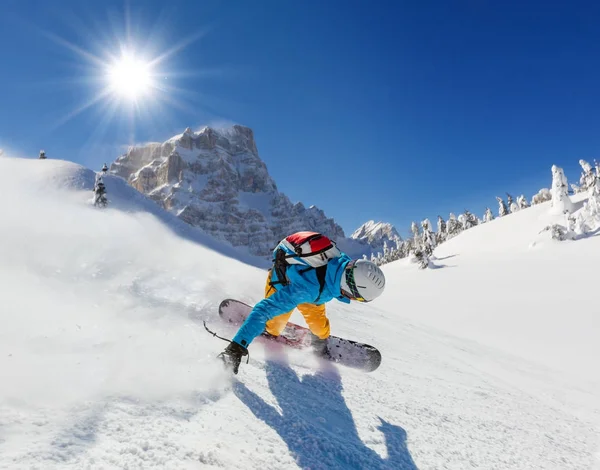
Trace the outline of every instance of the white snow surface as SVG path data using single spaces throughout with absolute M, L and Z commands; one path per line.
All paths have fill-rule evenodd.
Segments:
M 202 320 L 223 335 L 232 336 L 235 331 L 217 321 L 216 306 L 226 296 L 253 303 L 261 298 L 266 273 L 262 261 L 236 252 L 168 214 L 117 177 L 105 177 L 110 207 L 101 210 L 90 205 L 94 172 L 65 161 L 0 159 L 0 301 L 0 468 L 31 469 L 161 468 L 294 469 L 600 469 L 599 432 L 600 417 L 599 316 L 596 295 L 600 237 L 558 243 L 538 233 L 551 220 L 546 203 L 468 230 L 435 250 L 437 269 L 422 270 L 404 260 L 384 266 L 388 288 L 381 298 L 369 305 L 329 304 L 333 333 L 376 345 L 383 352 L 383 364 L 369 375 L 320 361 L 307 352 L 277 349 L 257 340 L 250 348 L 250 359 L 232 379 L 214 358 L 226 344 L 204 332 Z

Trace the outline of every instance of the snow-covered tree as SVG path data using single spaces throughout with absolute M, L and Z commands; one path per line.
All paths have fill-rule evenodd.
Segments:
M 463 219 L 463 226 L 465 230 L 473 227 L 477 225 L 478 225 L 478 220 L 476 216 L 466 209 L 463 215 L 462 213 Z
M 504 217 L 502 216 L 508 215 L 509 211 L 506 205 L 501 197 L 496 197 L 497 200 L 499 204 L 499 217 Z
M 383 249 L 383 255 L 384 259 L 388 260 L 388 259 L 390 255 L 390 251 L 387 244 L 387 240 L 384 240 Z M 387 262 L 389 261 L 385 261 Z
M 46 154 L 44 150 L 40 150 L 39 155 L 39 159 L 45 159 L 47 158 Z
M 591 165 L 585 160 L 581 159 L 579 163 L 582 168 L 582 171 L 580 179 L 580 191 L 582 192 L 587 191 L 594 186 L 596 178 L 596 174 L 594 172 Z
M 435 236 L 431 229 L 431 223 L 428 219 L 424 219 L 421 224 L 423 229 L 421 247 L 429 257 L 435 248 L 436 244 Z
M 537 194 L 533 196 L 531 203 L 531 205 L 534 205 L 549 201 L 553 198 L 552 197 L 550 190 L 546 188 L 541 188 Z
M 411 239 L 408 239 L 401 244 L 399 251 L 399 256 L 400 258 L 404 258 L 408 257 L 411 251 L 412 247 Z
M 540 233 L 547 231 L 551 233 L 552 238 L 559 241 L 563 241 L 569 239 L 569 232 L 567 228 L 559 224 L 553 224 L 545 227 Z
M 584 203 L 583 211 L 581 211 L 585 213 L 585 216 L 593 227 L 589 228 L 597 228 L 600 224 L 600 178 L 596 178 L 595 182 L 591 189 L 589 197 L 586 203 Z
M 488 206 L 484 215 L 484 222 L 489 222 L 495 219 L 492 212 L 490 208 Z
M 439 233 L 446 233 L 446 223 L 444 219 L 439 215 L 438 214 L 437 228 Z
M 573 221 L 569 228 L 572 231 L 578 236 L 583 236 L 591 230 L 587 223 L 585 218 L 583 212 L 580 211 L 577 216 L 573 216 Z
M 525 209 L 530 207 L 528 202 L 525 196 L 524 195 L 520 195 L 517 199 L 517 203 L 520 209 Z
M 510 208 L 511 205 L 513 204 L 514 200 L 511 194 L 507 193 L 506 192 L 507 197 L 507 201 L 506 205 Z
M 442 243 L 446 240 L 447 236 L 447 226 L 445 220 L 439 215 L 438 214 L 437 229 L 436 237 L 437 243 L 438 245 Z
M 568 195 L 568 182 L 566 177 L 562 168 L 552 165 L 552 174 L 553 178 L 552 183 L 552 212 L 558 214 L 569 212 L 573 212 L 573 205 Z
M 413 221 L 411 224 L 411 232 L 413 233 L 413 237 L 416 241 L 417 240 L 420 238 L 420 231 L 419 227 L 417 223 Z
M 454 213 L 450 213 L 450 215 L 447 224 L 447 235 L 448 239 L 453 237 L 459 234 L 462 230 L 462 225 L 457 219 Z
M 417 249 L 414 253 L 414 255 L 419 265 L 420 270 L 421 269 L 426 269 L 429 265 L 429 255 L 423 250 Z
M 106 163 L 105 162 L 101 170 L 103 174 L 106 174 L 108 170 L 108 167 Z
M 94 206 L 106 207 L 108 202 L 106 195 L 106 188 L 103 182 L 102 177 L 96 181 L 95 186 L 93 190 L 94 194 Z

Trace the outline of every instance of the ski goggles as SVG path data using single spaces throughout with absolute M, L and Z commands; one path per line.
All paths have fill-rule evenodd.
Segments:
M 345 269 L 345 279 L 347 287 L 351 290 L 348 292 L 341 288 L 341 294 L 351 300 L 355 300 L 361 302 L 368 302 L 361 295 L 358 290 L 356 284 L 354 276 L 355 260 L 354 260 L 349 263 Z

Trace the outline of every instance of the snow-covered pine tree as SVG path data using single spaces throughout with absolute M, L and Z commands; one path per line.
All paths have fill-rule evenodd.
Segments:
M 499 217 L 501 217 L 505 216 L 509 214 L 509 211 L 506 205 L 501 197 L 496 197 L 497 200 L 499 204 Z
M 488 206 L 484 215 L 484 222 L 489 222 L 495 219 L 492 212 L 490 208 Z
M 447 236 L 447 228 L 445 220 L 439 215 L 438 214 L 437 229 L 436 237 L 437 245 L 438 245 L 442 243 L 446 240 Z
M 507 203 L 506 203 L 509 208 L 513 204 L 514 200 L 512 196 L 508 193 L 506 193 L 507 197 Z
M 46 154 L 44 150 L 40 150 L 39 155 L 39 159 L 45 159 L 47 158 Z
M 468 219 L 470 220 L 470 223 L 472 227 L 479 225 L 481 223 L 481 219 L 478 218 L 475 214 L 468 212 L 470 211 L 465 211 L 469 214 L 466 214 Z
M 562 214 L 568 211 L 569 213 L 573 212 L 573 205 L 568 195 L 568 182 L 566 177 L 562 168 L 552 165 L 552 172 L 553 177 L 552 184 L 552 212 L 556 214 Z
M 411 224 L 411 231 L 415 240 L 418 240 L 420 237 L 420 231 L 419 227 L 417 223 L 413 221 Z
M 449 239 L 459 234 L 462 230 L 462 224 L 459 222 L 454 213 L 450 213 L 449 218 L 447 222 L 447 238 Z
M 428 219 L 424 219 L 421 223 L 423 229 L 422 238 L 422 247 L 428 256 L 431 256 L 436 245 L 435 236 L 431 229 L 431 223 Z
M 437 228 L 439 233 L 446 233 L 446 223 L 444 219 L 439 215 L 438 214 Z
M 580 179 L 580 191 L 583 192 L 587 191 L 592 188 L 595 182 L 596 176 L 593 171 L 592 166 L 586 161 L 580 158 L 579 163 L 582 168 L 582 171 Z
M 429 265 L 429 257 L 425 251 L 420 249 L 416 249 L 414 253 L 416 259 L 417 259 L 419 266 L 420 269 L 426 269 Z
M 106 163 L 105 162 L 101 170 L 103 174 L 106 174 L 108 170 L 108 167 Z
M 469 229 L 477 225 L 478 223 L 476 216 L 466 209 L 465 212 L 462 214 L 463 218 L 463 226 L 465 230 Z
M 106 207 L 108 203 L 106 196 L 106 189 L 104 184 L 102 178 L 97 178 L 93 191 L 94 193 L 94 206 Z
M 389 262 L 390 251 L 387 244 L 387 240 L 385 240 L 383 246 L 383 257 L 386 261 L 384 262 Z
M 530 207 L 528 202 L 525 196 L 522 193 L 517 199 L 517 203 L 520 209 L 525 209 Z
M 584 205 L 584 210 L 592 225 L 594 229 L 600 226 L 600 178 L 596 178 L 594 185 L 591 189 L 589 197 L 587 201 Z

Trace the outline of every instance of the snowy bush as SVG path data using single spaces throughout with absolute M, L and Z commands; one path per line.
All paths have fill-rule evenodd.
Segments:
M 546 232 L 550 232 L 553 240 L 563 241 L 572 238 L 572 233 L 565 227 L 559 224 L 553 224 L 545 227 L 540 233 Z
M 549 201 L 551 201 L 552 197 L 551 193 L 550 192 L 547 188 L 541 188 L 537 194 L 533 196 L 532 200 L 531 205 L 534 205 Z

